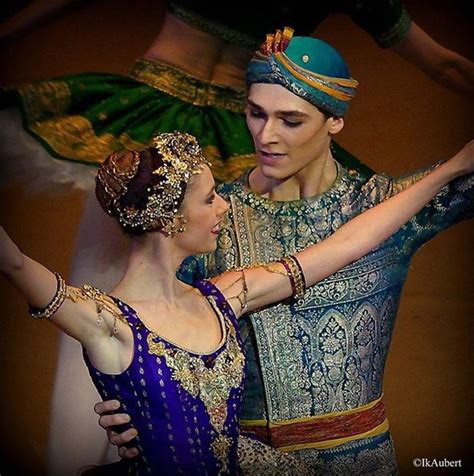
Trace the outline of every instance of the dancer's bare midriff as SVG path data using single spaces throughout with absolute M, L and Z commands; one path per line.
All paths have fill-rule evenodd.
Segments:
M 221 39 L 193 27 L 174 17 L 171 13 L 167 12 L 160 32 L 144 55 L 145 58 L 158 60 L 180 69 L 200 79 L 239 88 L 244 88 L 244 72 L 253 52 L 245 48 L 227 43 Z

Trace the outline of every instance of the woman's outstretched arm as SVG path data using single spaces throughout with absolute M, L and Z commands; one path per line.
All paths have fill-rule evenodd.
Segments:
M 286 298 L 292 295 L 292 286 L 288 277 L 290 265 L 295 268 L 299 262 L 308 287 L 313 285 L 363 256 L 387 239 L 424 207 L 441 189 L 453 179 L 474 172 L 474 141 L 471 141 L 456 155 L 438 167 L 417 183 L 382 203 L 354 218 L 337 230 L 333 235 L 295 255 L 298 263 L 291 261 L 285 264 L 278 262 L 241 271 L 230 271 L 216 278 L 215 282 L 224 293 L 238 315 L 248 310 L 253 310 Z
M 0 226 L 0 271 L 7 279 L 21 294 L 32 308 L 39 310 L 51 308 L 50 304 L 56 299 L 60 304 L 56 312 L 47 319 L 66 333 L 86 346 L 97 339 L 110 334 L 114 324 L 114 318 L 106 312 L 103 315 L 105 326 L 97 326 L 97 309 L 95 303 L 91 300 L 80 300 L 66 299 L 76 288 L 68 288 L 63 281 L 61 285 L 61 278 L 36 261 L 23 254 L 6 232 L 4 228 Z

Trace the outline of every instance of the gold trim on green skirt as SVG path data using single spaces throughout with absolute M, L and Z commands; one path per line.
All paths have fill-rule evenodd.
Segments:
M 183 101 L 198 106 L 208 106 L 220 108 L 243 114 L 245 112 L 246 92 L 244 89 L 239 89 L 201 80 L 178 69 L 157 61 L 144 58 L 139 58 L 130 71 L 129 76 L 154 88 L 178 98 Z

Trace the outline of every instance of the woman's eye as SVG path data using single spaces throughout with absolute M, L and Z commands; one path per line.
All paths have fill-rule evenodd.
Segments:
M 212 204 L 214 202 L 215 198 L 215 194 L 214 194 L 210 196 L 207 201 L 208 204 Z

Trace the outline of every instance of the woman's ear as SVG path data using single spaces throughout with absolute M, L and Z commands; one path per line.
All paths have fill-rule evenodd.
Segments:
M 340 117 L 333 116 L 328 119 L 329 130 L 328 130 L 331 135 L 337 134 L 337 133 L 341 131 L 344 126 L 344 118 Z

